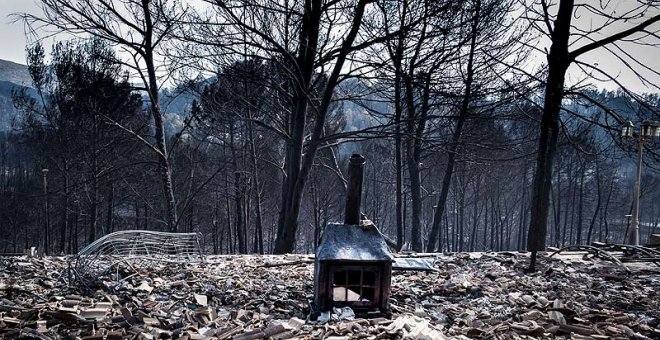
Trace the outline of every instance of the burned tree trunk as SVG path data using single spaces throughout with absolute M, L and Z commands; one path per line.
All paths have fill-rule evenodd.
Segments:
M 234 182 L 235 190 L 234 194 L 235 206 L 235 233 L 237 237 L 238 247 L 238 252 L 241 254 L 247 254 L 247 248 L 244 236 L 244 227 L 243 200 L 243 188 L 241 174 L 238 170 L 234 174 Z
M 531 218 L 527 242 L 527 249 L 532 252 L 529 270 L 534 271 L 535 269 L 537 251 L 544 249 L 547 231 L 547 224 L 548 206 L 552 172 L 552 166 L 556 150 L 559 128 L 559 117 L 564 86 L 565 74 L 570 62 L 568 55 L 568 45 L 573 7 L 573 0 L 564 0 L 560 2 L 558 13 L 554 23 L 554 29 L 552 35 L 552 44 L 548 58 L 548 70 L 540 135 L 538 147 L 536 172 L 533 180 L 531 212 Z
M 467 74 L 465 82 L 465 88 L 459 114 L 454 132 L 451 141 L 447 164 L 443 177 L 442 184 L 442 188 L 434 214 L 432 227 L 429 236 L 426 247 L 426 252 L 432 252 L 436 251 L 436 246 L 441 249 L 441 241 L 438 236 L 440 227 L 440 222 L 445 210 L 445 207 L 449 191 L 449 186 L 451 182 L 463 128 L 469 112 L 469 106 L 472 94 L 472 86 L 474 75 L 474 69 L 473 65 L 478 31 L 477 31 L 480 19 L 480 1 L 477 1 L 471 27 L 470 48 L 467 65 Z

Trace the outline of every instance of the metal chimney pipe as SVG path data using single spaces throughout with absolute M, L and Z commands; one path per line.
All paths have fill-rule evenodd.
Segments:
M 359 154 L 354 154 L 350 157 L 348 172 L 348 183 L 346 200 L 344 224 L 351 225 L 358 225 L 360 222 L 360 210 L 362 190 L 363 175 L 364 169 L 365 158 Z

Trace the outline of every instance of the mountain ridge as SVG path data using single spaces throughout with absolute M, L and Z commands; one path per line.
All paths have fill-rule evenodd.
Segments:
M 22 64 L 6 60 L 0 59 L 0 132 L 5 132 L 11 130 L 18 116 L 18 112 L 13 105 L 12 99 L 12 95 L 15 90 L 19 90 L 25 88 L 32 89 L 32 83 L 27 66 Z
M 32 87 L 32 83 L 30 75 L 28 69 L 27 65 L 22 64 L 6 60 L 0 59 L 0 81 L 4 81 L 13 83 L 20 86 L 28 87 Z

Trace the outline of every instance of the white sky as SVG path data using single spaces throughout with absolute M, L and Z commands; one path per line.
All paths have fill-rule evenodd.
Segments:
M 24 64 L 25 58 L 26 39 L 23 22 L 11 22 L 15 19 L 9 16 L 13 13 L 25 12 L 38 14 L 40 10 L 36 0 L 0 0 L 0 37 L 1 41 L 0 48 L 0 59 L 2 59 Z M 636 92 L 658 92 L 655 90 L 644 86 L 624 65 L 608 52 L 598 49 L 582 56 L 580 60 L 591 64 L 597 63 L 599 67 L 605 69 L 612 75 L 616 75 L 618 80 L 626 86 Z M 632 44 L 623 45 L 627 52 L 639 56 L 647 66 L 655 70 L 660 70 L 660 46 L 636 46 Z M 567 82 L 573 82 L 582 78 L 582 74 L 576 67 L 571 67 L 567 76 Z M 582 16 L 574 20 L 581 26 L 588 26 L 593 24 L 594 19 Z M 611 90 L 616 89 L 616 84 L 609 82 L 597 82 L 598 86 Z M 647 76 L 656 84 L 660 84 L 660 77 L 650 75 L 649 71 L 638 70 L 643 74 Z M 44 47 L 49 48 L 52 43 L 52 39 L 44 41 Z M 656 31 L 660 29 L 660 24 L 656 23 L 652 28 Z
M 26 40 L 22 21 L 11 23 L 14 19 L 9 17 L 10 13 L 21 12 L 29 12 L 33 13 L 40 9 L 33 0 L 0 0 L 0 36 L 2 40 L 0 51 L 0 59 L 2 59 L 24 64 L 25 62 L 25 50 Z

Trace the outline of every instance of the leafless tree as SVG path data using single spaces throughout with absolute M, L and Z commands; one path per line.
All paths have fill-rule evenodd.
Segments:
M 159 92 L 164 82 L 163 75 L 159 73 L 159 49 L 172 30 L 172 17 L 176 17 L 173 1 L 129 0 L 41 0 L 42 15 L 30 14 L 22 14 L 23 18 L 33 27 L 53 28 L 57 30 L 74 34 L 88 34 L 103 40 L 119 49 L 126 58 L 121 58 L 121 64 L 130 68 L 143 84 L 137 88 L 143 90 L 148 94 L 150 112 L 153 119 L 154 137 L 153 142 L 146 140 L 128 129 L 126 131 L 145 143 L 158 159 L 159 166 L 158 171 L 161 178 L 163 193 L 163 201 L 166 213 L 165 220 L 168 229 L 174 231 L 178 228 L 177 207 L 172 180 L 172 172 L 166 140 L 163 113 L 159 105 Z
M 616 11 L 616 3 L 610 2 L 576 4 L 573 0 L 561 0 L 556 3 L 552 3 L 543 0 L 532 4 L 527 8 L 537 16 L 530 15 L 538 27 L 551 38 L 551 45 L 547 57 L 547 71 L 540 135 L 538 145 L 536 170 L 534 174 L 530 225 L 527 242 L 527 247 L 532 253 L 529 270 L 535 270 L 537 251 L 545 249 L 553 164 L 557 148 L 557 142 L 560 130 L 560 114 L 564 97 L 568 91 L 565 86 L 565 79 L 569 66 L 576 65 L 587 69 L 591 75 L 594 70 L 599 71 L 597 67 L 583 63 L 578 59 L 585 54 L 597 50 L 619 50 L 623 57 L 631 57 L 616 44 L 623 41 L 658 44 L 657 37 L 653 30 L 654 24 L 660 20 L 660 15 L 654 2 L 638 1 L 629 9 L 622 11 Z M 599 26 L 586 29 L 573 25 L 573 17 L 588 13 L 603 22 Z M 617 32 L 605 34 L 600 32 L 612 32 Z
M 282 196 L 275 253 L 291 252 L 295 249 L 301 201 L 306 183 L 318 150 L 324 143 L 327 118 L 337 87 L 346 77 L 346 73 L 358 66 L 351 62 L 351 57 L 363 49 L 384 39 L 367 34 L 369 30 L 365 18 L 378 14 L 370 0 L 348 1 L 333 1 L 309 0 L 302 2 L 294 2 L 267 0 L 261 1 L 210 1 L 211 13 L 200 14 L 189 21 L 193 23 L 190 34 L 182 34 L 187 41 L 207 47 L 206 51 L 197 54 L 223 59 L 242 58 L 247 55 L 277 62 L 286 78 L 280 90 L 287 103 L 281 107 L 285 114 L 281 122 L 270 126 L 269 130 L 285 140 L 284 174 L 282 182 Z

